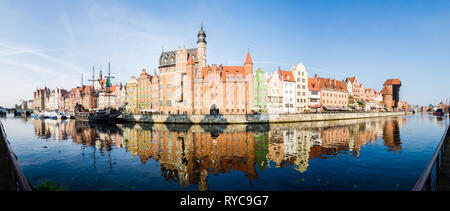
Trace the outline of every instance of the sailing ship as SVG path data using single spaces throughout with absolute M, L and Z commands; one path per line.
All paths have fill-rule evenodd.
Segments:
M 109 102 L 108 103 L 108 107 L 102 109 L 94 110 L 90 111 L 86 109 L 81 105 L 80 104 L 76 104 L 74 112 L 74 115 L 75 119 L 86 121 L 106 121 L 113 120 L 120 116 L 125 109 L 127 104 L 126 103 L 120 107 L 116 108 L 111 107 Z M 111 74 L 110 67 L 110 63 L 109 65 L 108 76 L 104 77 L 106 78 L 106 87 L 102 89 L 104 89 L 105 96 L 107 96 L 108 101 L 109 101 L 111 96 L 112 97 L 116 95 L 111 95 L 111 91 L 108 89 L 111 85 L 110 78 L 114 78 Z M 94 77 L 95 73 L 93 68 L 93 73 L 92 80 L 89 80 L 93 82 L 92 86 L 94 87 L 94 81 L 95 81 Z M 101 76 L 101 71 L 100 74 Z
M 113 120 L 120 116 L 125 109 L 126 104 L 121 106 L 117 109 L 113 108 L 108 108 L 92 111 L 90 111 L 86 109 L 84 109 L 82 105 L 78 104 L 75 107 L 74 115 L 75 119 L 79 120 L 88 121 L 104 121 Z

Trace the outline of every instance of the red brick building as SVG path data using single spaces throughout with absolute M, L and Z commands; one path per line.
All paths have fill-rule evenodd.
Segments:
M 398 105 L 400 98 L 400 91 L 401 83 L 400 79 L 389 79 L 383 84 L 383 88 L 381 92 L 383 99 L 382 103 L 385 105 L 387 110 L 392 111 L 398 110 Z

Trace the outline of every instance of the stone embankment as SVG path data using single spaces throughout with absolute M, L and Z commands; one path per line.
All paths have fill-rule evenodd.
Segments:
M 371 118 L 393 116 L 397 116 L 408 115 L 404 112 L 376 112 L 372 113 L 321 113 L 299 114 L 271 114 L 249 115 L 150 115 L 152 114 L 134 115 L 126 114 L 119 116 L 119 120 L 131 122 L 161 123 L 170 124 L 246 124 L 269 123 L 279 123 L 302 122 L 318 121 L 341 120 L 348 119 Z

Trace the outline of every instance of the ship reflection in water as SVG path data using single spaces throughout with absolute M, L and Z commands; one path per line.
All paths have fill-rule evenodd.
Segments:
M 135 159 L 139 159 L 140 163 L 145 164 L 151 159 L 158 164 L 163 178 L 167 181 L 175 181 L 182 186 L 196 185 L 199 190 L 209 190 L 208 175 L 229 174 L 239 172 L 251 182 L 258 179 L 258 175 L 270 168 L 284 168 L 289 167 L 302 174 L 308 171 L 310 161 L 316 159 L 328 159 L 343 155 L 359 157 L 361 149 L 368 143 L 380 140 L 384 141 L 385 151 L 402 152 L 402 141 L 400 135 L 400 128 L 407 123 L 408 118 L 379 118 L 370 120 L 354 120 L 283 124 L 233 125 L 212 126 L 202 125 L 177 125 L 124 123 L 116 124 L 97 124 L 72 120 L 62 121 L 29 119 L 33 124 L 36 135 L 43 139 L 53 138 L 57 140 L 68 140 L 87 148 L 94 148 L 93 156 L 110 156 L 110 152 L 117 149 L 124 149 Z M 108 167 L 113 168 L 115 162 L 111 162 Z M 83 150 L 80 155 L 86 156 Z

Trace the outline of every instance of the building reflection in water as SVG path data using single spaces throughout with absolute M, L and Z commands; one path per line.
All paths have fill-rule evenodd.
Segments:
M 291 165 L 302 174 L 308 170 L 310 159 L 326 159 L 343 154 L 358 157 L 362 147 L 368 143 L 378 140 L 383 140 L 388 151 L 401 152 L 400 128 L 407 123 L 407 118 L 383 118 L 367 120 L 350 120 L 286 124 L 273 124 L 255 127 L 251 127 L 244 125 L 229 125 L 221 127 L 194 125 L 184 125 L 177 127 L 168 126 L 163 124 L 96 124 L 71 120 L 63 121 L 29 119 L 33 123 L 36 135 L 44 139 L 69 140 L 86 147 L 93 147 L 102 156 L 108 156 L 111 150 L 118 148 L 123 148 L 144 165 L 150 158 L 159 164 L 162 176 L 166 180 L 176 180 L 181 186 L 198 185 L 199 190 L 208 190 L 208 175 L 226 174 L 234 171 L 243 172 L 250 181 L 258 178 L 257 170 L 262 171 L 268 168 L 281 168 Z

